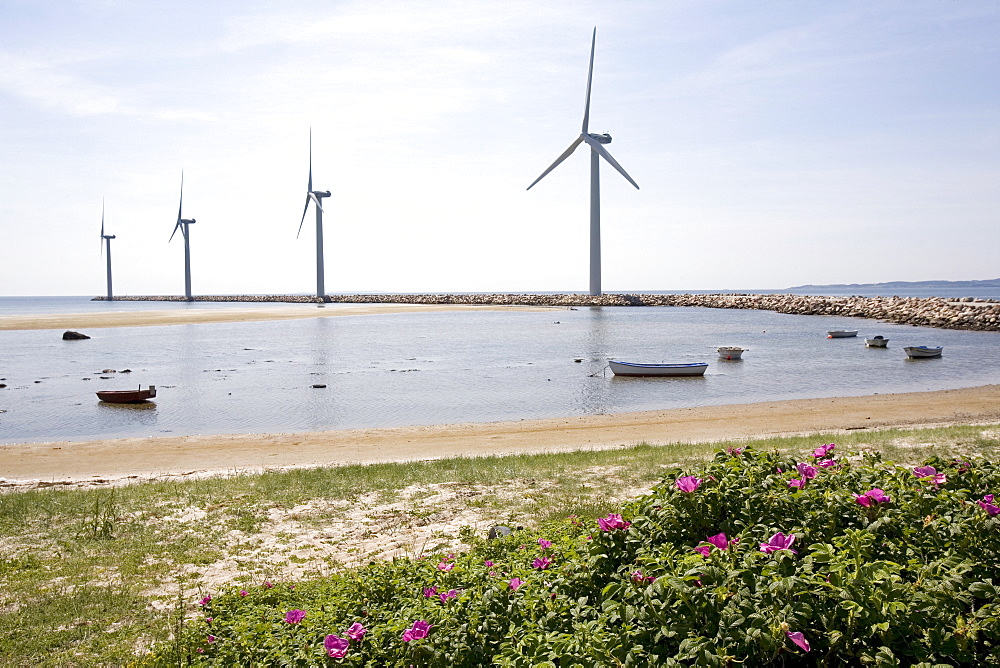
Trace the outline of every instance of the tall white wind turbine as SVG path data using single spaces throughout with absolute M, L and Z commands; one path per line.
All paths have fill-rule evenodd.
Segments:
M 111 252 L 111 240 L 116 239 L 115 235 L 105 235 L 105 209 L 103 199 L 102 201 L 102 212 L 101 231 L 100 236 L 102 253 L 106 245 L 106 251 L 107 261 L 106 268 L 107 290 L 107 301 L 113 301 L 112 275 Z
M 325 291 L 324 272 L 323 227 L 323 210 L 321 200 L 331 196 L 331 191 L 323 191 L 313 190 L 312 169 L 312 144 L 310 127 L 309 140 L 309 172 L 305 204 L 297 235 L 297 239 L 301 233 L 305 217 L 311 202 L 315 204 L 316 212 L 316 235 L 317 297 L 325 301 L 328 299 Z
M 610 134 L 589 133 L 590 100 L 596 38 L 596 26 L 593 33 L 587 85 L 586 100 L 581 134 L 527 189 L 529 190 L 573 153 L 581 143 L 585 143 L 591 147 L 590 212 L 590 295 L 601 295 L 600 197 L 599 170 L 600 158 L 603 158 L 637 189 L 640 188 L 602 145 L 612 142 Z
M 168 242 L 172 240 L 177 230 L 180 229 L 184 240 L 185 260 L 185 297 L 187 301 L 192 301 L 191 284 L 190 250 L 189 231 L 189 225 L 197 223 L 195 219 L 184 219 L 182 216 L 183 194 L 183 184 L 184 178 L 182 169 L 180 192 L 180 200 L 176 224 Z

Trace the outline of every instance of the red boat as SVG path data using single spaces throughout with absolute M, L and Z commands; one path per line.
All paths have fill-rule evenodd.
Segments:
M 156 396 L 155 385 L 151 385 L 145 390 L 141 389 L 135 390 L 107 391 L 98 391 L 97 395 L 101 401 L 112 403 L 136 403 L 146 401 Z

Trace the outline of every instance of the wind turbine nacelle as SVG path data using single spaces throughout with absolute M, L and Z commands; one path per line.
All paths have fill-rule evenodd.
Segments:
M 182 219 L 178 222 L 185 224 L 192 224 L 196 223 L 196 219 Z
M 326 198 L 331 197 L 331 191 L 311 191 L 314 196 L 321 198 Z
M 601 144 L 608 144 L 612 142 L 612 137 L 607 133 L 588 133 L 588 136 L 595 140 Z

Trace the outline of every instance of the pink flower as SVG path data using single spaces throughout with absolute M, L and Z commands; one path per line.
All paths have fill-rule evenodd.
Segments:
M 797 488 L 801 489 L 805 487 L 807 483 L 805 480 L 797 479 L 792 479 L 787 482 L 788 487 L 793 488 Z
M 545 539 L 540 539 L 539 538 L 538 543 L 542 548 L 543 550 L 546 549 L 550 548 L 552 544 L 551 542 Z
M 881 488 L 874 488 L 861 495 L 855 495 L 856 503 L 864 507 L 871 507 L 873 503 L 889 503 L 891 499 Z
M 418 640 L 426 637 L 432 625 L 428 621 L 423 620 L 413 622 L 412 627 L 404 632 L 401 639 L 405 642 L 410 642 L 414 640 Z
M 488 567 L 488 568 L 493 566 L 494 564 L 495 563 L 490 560 L 485 560 L 484 563 L 485 566 Z
M 598 518 L 598 524 L 602 531 L 611 531 L 617 529 L 627 529 L 632 523 L 624 521 L 620 514 L 610 513 L 607 518 Z
M 944 484 L 947 480 L 945 474 L 939 474 L 934 467 L 928 466 L 924 466 L 920 467 L 915 467 L 913 470 L 914 475 L 921 479 L 929 479 L 932 484 L 937 485 Z
M 813 452 L 813 457 L 817 459 L 825 458 L 828 454 L 834 450 L 835 444 L 832 443 L 823 445 L 817 448 Z
M 786 636 L 794 643 L 806 652 L 810 652 L 810 646 L 808 642 L 804 637 L 803 633 L 799 632 L 792 632 L 786 632 Z
M 240 597 L 244 597 L 248 595 L 250 593 L 245 590 L 241 589 L 239 593 Z
M 213 635 L 208 635 L 206 641 L 208 644 L 212 644 L 216 642 L 217 638 Z
M 532 565 L 534 569 L 544 570 L 548 568 L 551 564 L 552 560 L 546 557 L 541 557 L 533 560 Z
M 360 622 L 355 622 L 350 626 L 346 632 L 347 637 L 351 640 L 356 641 L 361 641 L 367 632 L 367 631 Z
M 290 624 L 297 624 L 301 622 L 306 615 L 305 611 L 297 609 L 292 609 L 286 613 L 284 621 Z
M 676 487 L 681 491 L 687 493 L 691 493 L 695 491 L 700 487 L 702 480 L 694 476 L 684 476 L 676 480 Z
M 693 548 L 694 551 L 700 554 L 705 557 L 709 556 L 711 549 L 711 545 L 700 545 Z
M 265 581 L 262 585 L 264 588 L 269 589 L 274 587 L 274 584 L 268 581 Z
M 838 464 L 835 459 L 828 459 L 817 462 L 817 466 L 825 468 L 836 467 Z
M 787 550 L 797 555 L 797 550 L 791 550 L 791 546 L 795 539 L 794 533 L 786 536 L 781 532 L 777 532 L 767 543 L 760 543 L 760 550 L 768 554 L 773 552 Z
M 992 517 L 1000 514 L 1000 506 L 994 503 L 994 494 L 983 496 L 982 500 L 977 502 L 982 509 L 986 511 L 988 515 Z
M 451 598 L 457 598 L 458 594 L 457 590 L 452 589 L 447 592 L 439 594 L 439 597 L 442 603 L 444 603 Z
M 725 550 L 739 541 L 736 539 L 728 540 L 725 533 L 719 533 L 719 534 L 705 538 L 707 539 L 705 540 L 720 550 Z
M 430 586 L 432 587 L 427 587 L 423 589 L 423 595 L 427 598 L 435 597 L 438 593 L 435 586 Z
M 776 471 L 779 474 L 783 473 L 783 469 L 777 466 Z
M 743 452 L 744 448 L 728 447 L 726 450 L 727 453 L 733 456 L 739 456 Z
M 213 598 L 209 595 L 207 595 L 199 601 L 199 604 L 203 607 L 207 606 Z
M 510 589 L 515 590 L 519 589 L 525 582 L 520 579 L 515 577 L 509 581 L 509 585 Z
M 345 638 L 341 638 L 335 635 L 331 634 L 325 637 L 324 642 L 324 646 L 330 658 L 343 658 L 346 654 L 349 648 L 349 640 Z
M 645 576 L 641 571 L 637 570 L 631 574 L 631 580 L 636 583 L 639 584 L 651 583 L 655 580 L 655 576 Z
M 446 561 L 442 561 L 437 565 L 437 569 L 443 571 L 449 571 L 453 570 L 455 563 L 450 563 Z
M 796 465 L 797 471 L 802 478 L 806 480 L 812 479 L 816 477 L 818 472 L 815 467 L 804 463 L 800 463 Z

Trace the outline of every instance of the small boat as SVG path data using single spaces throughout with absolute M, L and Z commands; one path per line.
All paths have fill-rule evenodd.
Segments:
M 827 332 L 828 338 L 842 338 L 857 337 L 858 331 L 856 330 L 831 330 Z
M 742 353 L 747 349 L 737 346 L 721 346 L 717 348 L 717 350 L 720 359 L 731 360 L 740 360 Z
M 889 340 L 880 335 L 878 335 L 870 339 L 865 340 L 866 347 L 877 348 L 886 348 Z
M 140 388 L 136 390 L 100 391 L 96 393 L 101 401 L 111 403 L 134 403 L 143 402 L 155 397 L 156 393 L 155 386 L 151 385 L 145 390 Z
M 939 346 L 912 346 L 903 348 L 909 358 L 927 358 L 940 357 L 943 351 L 943 347 Z
M 708 366 L 708 363 L 669 364 L 647 364 L 624 362 L 609 360 L 609 364 L 614 374 L 621 376 L 656 376 L 667 377 L 690 376 L 703 376 Z

